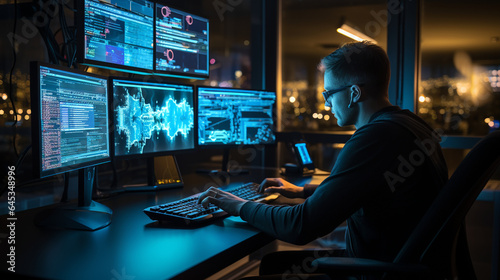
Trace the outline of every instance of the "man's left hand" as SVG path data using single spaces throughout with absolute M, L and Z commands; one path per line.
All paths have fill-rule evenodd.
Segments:
M 229 214 L 235 216 L 239 216 L 241 208 L 247 201 L 232 194 L 221 190 L 211 186 L 208 190 L 200 194 L 198 198 L 198 203 L 202 205 L 203 207 L 208 208 L 208 204 L 211 203 L 217 206 Z

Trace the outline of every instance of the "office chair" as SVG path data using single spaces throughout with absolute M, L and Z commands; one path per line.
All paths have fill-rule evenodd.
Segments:
M 467 213 L 493 173 L 500 164 L 500 131 L 495 131 L 486 136 L 474 146 L 461 163 L 443 188 L 392 262 L 388 262 L 369 259 L 338 257 L 325 257 L 312 260 L 310 272 L 316 274 L 321 273 L 332 279 L 342 278 L 347 275 L 356 276 L 362 276 L 367 279 L 476 279 L 469 253 L 464 224 Z M 297 252 L 277 252 L 264 256 L 260 268 L 260 275 L 278 273 L 271 263 L 275 262 L 287 254 L 301 254 Z M 279 264 L 282 268 L 287 266 L 283 264 Z M 308 271 L 301 270 L 302 275 Z M 269 278 L 265 276 L 261 279 Z

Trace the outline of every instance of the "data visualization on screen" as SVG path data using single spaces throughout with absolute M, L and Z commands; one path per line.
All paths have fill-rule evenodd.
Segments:
M 83 11 L 83 37 L 83 44 L 80 45 L 84 63 L 122 70 L 129 71 L 147 72 L 151 73 L 153 70 L 154 52 L 153 48 L 154 38 L 154 3 L 149 1 L 139 0 L 111 0 L 104 2 L 96 0 L 84 0 Z
M 222 88 L 198 87 L 198 145 L 236 145 L 269 144 L 275 142 L 273 115 L 273 110 L 276 100 L 276 96 L 275 92 Z
M 116 78 L 111 80 L 113 93 L 114 152 L 115 156 L 134 156 L 153 153 L 160 154 L 173 151 L 194 149 L 195 142 L 194 119 L 194 91 L 193 86 L 140 81 Z
M 208 77 L 209 73 L 209 56 L 209 23 L 207 19 L 163 5 L 156 3 L 156 36 L 155 59 L 155 74 L 167 74 L 183 76 Z
M 107 79 L 97 77 L 93 75 L 67 71 L 46 66 L 39 66 L 31 75 L 38 74 L 31 79 L 38 87 L 32 91 L 33 98 L 32 103 L 36 116 L 33 126 L 33 134 L 38 143 L 34 143 L 34 151 L 40 162 L 40 177 L 68 171 L 102 162 L 108 161 L 110 156 L 108 124 L 108 92 Z

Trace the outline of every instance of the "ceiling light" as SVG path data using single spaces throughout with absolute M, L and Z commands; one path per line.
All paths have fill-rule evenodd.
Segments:
M 363 41 L 365 40 L 370 41 L 375 44 L 377 44 L 377 41 L 361 32 L 348 25 L 344 23 L 341 27 L 337 29 L 337 32 L 348 37 L 357 41 Z

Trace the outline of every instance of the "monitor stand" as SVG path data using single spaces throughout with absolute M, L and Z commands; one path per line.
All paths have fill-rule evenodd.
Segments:
M 92 231 L 106 227 L 111 223 L 112 211 L 109 207 L 92 200 L 92 193 L 94 180 L 96 173 L 96 167 L 89 167 L 78 170 L 78 201 L 71 203 L 65 203 L 49 209 L 42 210 L 35 218 L 35 224 L 40 227 L 72 229 Z M 65 176 L 70 176 L 69 171 Z
M 221 169 L 197 169 L 198 174 L 199 173 L 206 173 L 218 175 L 233 175 L 248 174 L 250 170 L 246 169 L 242 169 L 240 166 L 238 169 L 228 169 L 230 168 L 229 163 L 229 158 L 230 148 L 224 148 L 223 151 L 223 156 Z
M 169 156 L 151 157 L 147 159 L 147 185 L 142 184 L 128 185 L 123 185 L 124 191 L 153 191 L 163 189 L 172 188 L 183 187 L 183 182 L 178 166 L 175 156 L 169 155 Z

